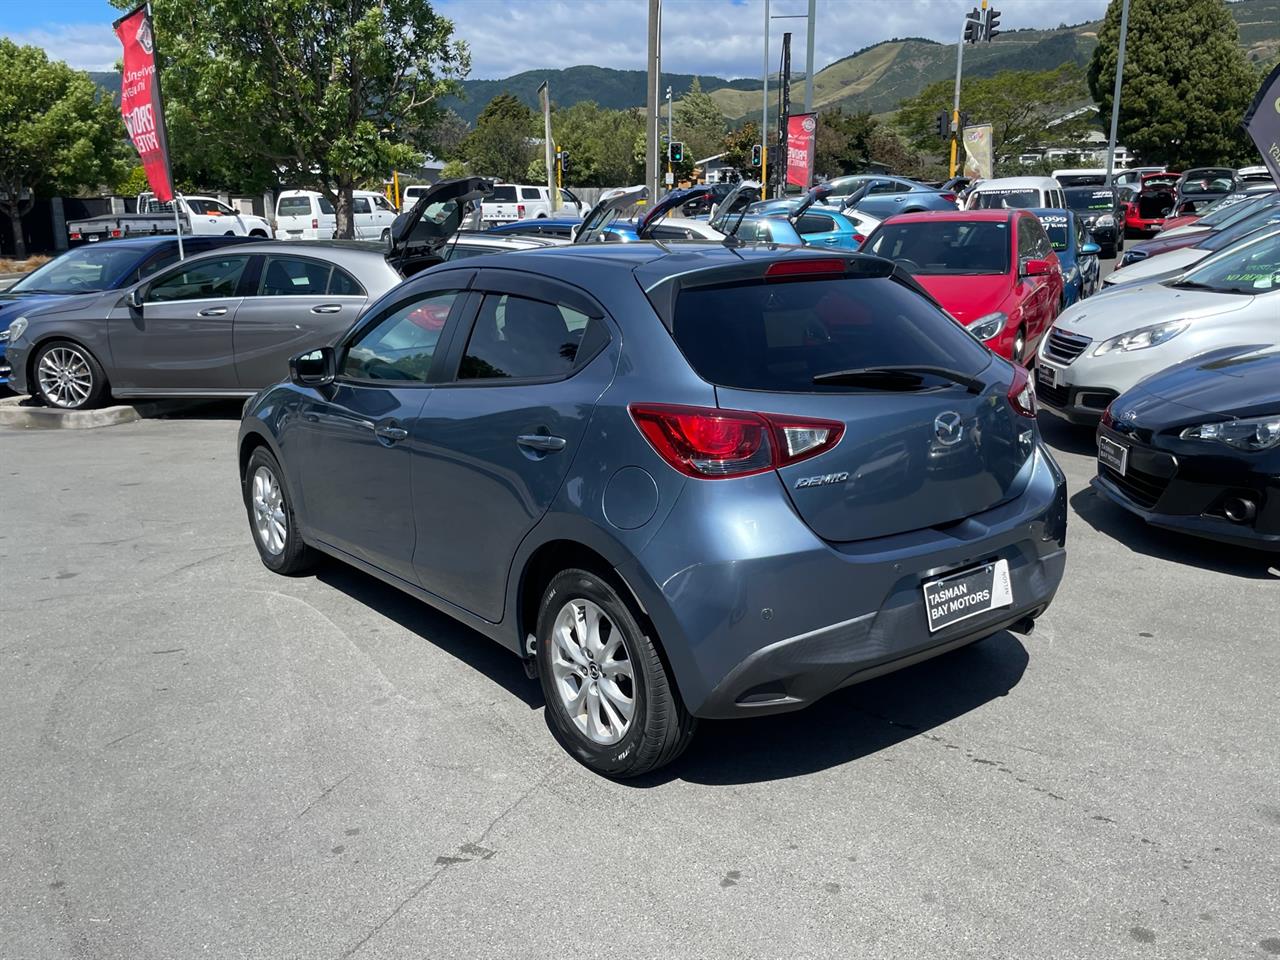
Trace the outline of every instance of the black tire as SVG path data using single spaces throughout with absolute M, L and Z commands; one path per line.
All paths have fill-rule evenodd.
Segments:
M 568 569 L 556 576 L 549 584 L 540 603 L 537 621 L 537 662 L 549 723 L 558 741 L 567 752 L 596 773 L 619 779 L 638 776 L 666 765 L 680 755 L 689 744 L 697 721 L 687 712 L 653 640 L 646 632 L 628 601 L 603 578 L 582 569 Z M 618 629 L 631 672 L 633 711 L 628 725 L 618 741 L 606 745 L 594 741 L 572 718 L 559 685 L 568 681 L 558 679 L 553 661 L 557 649 L 552 632 L 558 616 L 571 602 L 583 600 L 595 605 L 610 622 L 611 629 Z M 590 677 L 606 677 L 604 668 L 590 673 Z M 591 681 L 585 671 L 578 689 Z M 572 663 L 561 654 L 558 663 Z
M 242 479 L 242 493 L 254 543 L 265 567 L 279 574 L 289 576 L 304 572 L 314 566 L 318 558 L 316 552 L 305 544 L 300 537 L 290 494 L 283 480 L 283 473 L 277 460 L 267 447 L 259 445 L 248 459 Z M 283 516 L 284 534 L 278 552 L 269 541 L 267 534 L 260 532 L 255 501 L 255 480 L 260 470 L 266 470 L 274 478 L 279 490 L 278 509 Z
M 389 243 L 391 238 L 391 232 L 390 228 L 385 228 L 382 232 L 380 236 L 380 241 L 384 244 Z
M 76 410 L 91 409 L 100 405 L 109 394 L 109 384 L 104 370 L 92 352 L 78 343 L 67 340 L 52 340 L 41 345 L 32 357 L 28 385 L 32 395 L 37 397 L 46 405 L 57 409 Z M 63 388 L 51 384 L 52 389 L 47 389 L 42 381 L 41 368 L 47 357 L 54 362 L 80 385 L 88 378 L 87 388 L 82 394 L 79 387 L 72 387 L 69 383 Z

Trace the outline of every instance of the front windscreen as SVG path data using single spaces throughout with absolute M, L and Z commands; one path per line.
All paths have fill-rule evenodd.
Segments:
M 1071 209 L 1084 212 L 1091 211 L 1099 211 L 1103 212 L 1112 211 L 1115 206 L 1115 195 L 1111 189 L 1084 188 L 1082 189 L 1068 189 L 1064 191 L 1067 205 Z
M 1021 208 L 1033 208 L 1042 205 L 1040 191 L 1033 189 L 1011 189 L 1005 190 L 980 191 L 974 195 L 975 199 L 969 208 L 984 209 Z
M 911 273 L 918 275 L 969 275 L 1004 274 L 1009 271 L 1011 243 L 1009 225 L 1003 221 L 915 221 L 883 224 L 868 240 L 862 251 L 896 261 Z
M 137 265 L 141 255 L 139 249 L 108 244 L 95 244 L 74 249 L 47 263 L 20 280 L 10 288 L 10 292 L 72 294 L 95 292 L 117 287 Z
M 1195 289 L 1206 289 L 1224 293 L 1251 295 L 1268 294 L 1280 287 L 1280 231 L 1214 257 L 1210 262 L 1184 276 L 1173 286 Z
M 840 278 L 774 282 L 765 280 L 683 290 L 676 300 L 672 329 L 674 338 L 696 372 L 710 383 L 732 388 L 789 392 L 852 392 L 862 388 L 848 383 L 815 383 L 814 379 L 839 371 L 898 365 L 939 366 L 974 375 L 986 367 L 991 360 L 987 349 L 926 298 L 892 277 Z

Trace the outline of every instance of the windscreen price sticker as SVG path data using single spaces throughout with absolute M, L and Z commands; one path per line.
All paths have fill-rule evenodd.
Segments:
M 1002 559 L 993 563 L 956 575 L 924 584 L 923 591 L 928 627 L 933 632 L 954 623 L 991 610 L 1012 605 L 1013 599 L 1008 560 Z

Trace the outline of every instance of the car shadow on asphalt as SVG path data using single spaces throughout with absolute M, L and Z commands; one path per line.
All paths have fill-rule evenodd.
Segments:
M 1010 692 L 1023 677 L 1029 658 L 1022 641 L 1005 630 L 977 643 L 903 670 L 837 691 L 804 710 L 767 717 L 702 722 L 687 753 L 670 766 L 623 784 L 647 788 L 677 779 L 708 785 L 744 784 L 802 776 L 868 758 L 903 741 L 921 736 L 935 742 L 939 749 L 965 750 L 963 745 L 930 731 Z
M 527 677 L 521 660 L 506 648 L 411 596 L 361 571 L 340 562 L 325 560 L 315 572 L 316 579 L 396 622 L 400 626 L 434 645 L 497 684 L 532 709 L 541 708 L 545 703 L 539 683 Z
M 1037 418 L 1042 439 L 1052 448 L 1057 451 L 1077 454 L 1090 457 L 1095 457 L 1097 448 L 1094 428 L 1072 424 L 1051 414 L 1045 414 Z
M 1159 559 L 1249 579 L 1280 579 L 1280 557 L 1265 552 L 1223 543 L 1149 525 L 1140 518 L 1096 493 L 1090 486 L 1071 495 L 1070 503 L 1075 515 L 1099 532 L 1137 553 Z

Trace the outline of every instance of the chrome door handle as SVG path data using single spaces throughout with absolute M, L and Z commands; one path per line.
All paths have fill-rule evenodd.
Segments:
M 566 440 L 562 437 L 539 434 L 521 435 L 516 438 L 517 444 L 533 450 L 552 452 L 563 450 L 566 445 Z
M 227 308 L 223 307 L 218 307 L 214 308 L 207 308 L 199 311 L 197 315 L 201 317 L 213 317 L 222 316 L 227 313 Z
M 394 443 L 408 438 L 408 431 L 401 427 L 389 424 L 375 426 L 374 431 L 379 438 Z
M 310 311 L 315 314 L 335 314 L 341 312 L 343 306 L 339 304 L 327 304 L 315 306 Z

